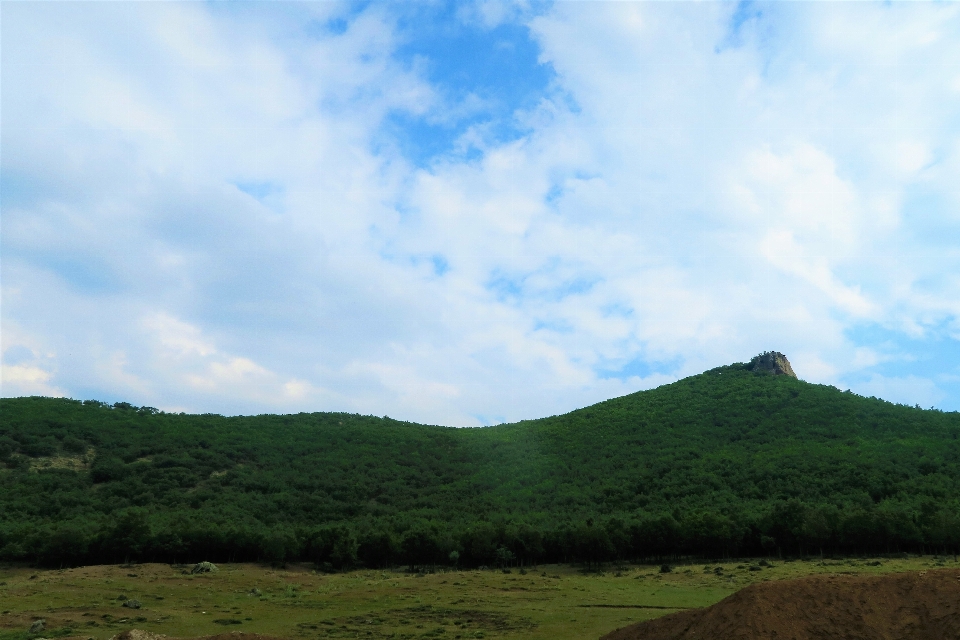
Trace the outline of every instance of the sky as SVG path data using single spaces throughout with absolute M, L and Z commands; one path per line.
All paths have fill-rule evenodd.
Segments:
M 786 354 L 801 379 L 905 404 L 960 411 L 960 3 L 428 2 L 412 3 L 3 3 L 0 8 L 0 314 L 3 396 L 44 395 L 147 405 L 167 411 L 234 414 L 341 411 L 453 426 L 478 426 L 558 414 L 775 350 Z

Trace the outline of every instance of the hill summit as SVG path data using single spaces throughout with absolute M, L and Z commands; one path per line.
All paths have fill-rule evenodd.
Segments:
M 772 375 L 786 375 L 797 379 L 798 377 L 793 370 L 789 361 L 785 355 L 779 352 L 771 351 L 762 353 L 752 358 L 747 367 L 749 370 L 768 373 Z
M 571 561 L 593 563 L 636 558 L 798 556 L 844 553 L 957 552 L 960 542 L 960 414 L 897 405 L 797 379 L 783 353 L 765 353 L 747 363 L 732 363 L 663 386 L 616 398 L 558 416 L 474 429 L 429 426 L 376 417 L 330 412 L 230 417 L 165 413 L 149 407 L 55 398 L 0 398 L 0 562 L 32 562 L 54 566 L 125 561 L 313 561 L 319 567 L 451 566 L 468 567 Z

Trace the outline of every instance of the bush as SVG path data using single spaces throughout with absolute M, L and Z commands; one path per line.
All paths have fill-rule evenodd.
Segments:
M 86 452 L 87 446 L 85 442 L 77 438 L 67 436 L 62 442 L 63 450 L 69 453 L 80 454 Z
M 5 436 L 0 436 L 0 460 L 5 460 L 9 458 L 11 454 L 18 449 L 18 443 L 14 440 Z
M 33 458 L 40 457 L 46 457 L 53 456 L 57 451 L 57 447 L 54 441 L 48 438 L 37 439 L 21 445 L 20 450 L 23 454 Z
M 102 483 L 122 480 L 127 474 L 127 468 L 121 460 L 112 457 L 108 458 L 102 458 L 98 457 L 94 462 L 90 472 L 93 483 Z

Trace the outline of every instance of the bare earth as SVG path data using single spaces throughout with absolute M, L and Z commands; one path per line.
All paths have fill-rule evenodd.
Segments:
M 238 632 L 227 633 L 210 636 L 205 636 L 201 638 L 189 639 L 172 638 L 164 635 L 152 633 L 136 629 L 132 629 L 121 633 L 111 638 L 111 640 L 283 640 L 283 639 L 257 634 Z
M 960 569 L 942 569 L 895 574 L 862 576 L 817 575 L 791 580 L 764 582 L 751 585 L 709 607 L 680 612 L 625 627 L 603 636 L 602 640 L 833 640 L 948 640 L 960 638 Z

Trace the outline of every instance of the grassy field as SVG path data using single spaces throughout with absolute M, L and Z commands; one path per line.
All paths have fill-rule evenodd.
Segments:
M 45 638 L 77 637 L 104 640 L 125 629 L 137 628 L 173 636 L 198 636 L 240 630 L 293 638 L 410 638 L 571 639 L 596 638 L 613 629 L 681 609 L 710 605 L 754 581 L 784 579 L 819 573 L 886 573 L 958 565 L 955 558 L 926 557 L 772 562 L 767 568 L 752 560 L 677 566 L 669 573 L 660 573 L 657 566 L 608 567 L 604 572 L 586 573 L 575 567 L 552 565 L 526 571 L 447 571 L 421 575 L 392 571 L 358 571 L 333 575 L 318 574 L 305 565 L 277 569 L 251 564 L 221 565 L 217 573 L 190 575 L 186 567 L 152 564 L 128 566 L 100 566 L 44 571 L 21 567 L 0 568 L 0 640 L 34 638 L 27 630 L 36 618 L 46 619 Z M 125 608 L 121 604 L 131 598 L 143 603 L 140 609 Z

